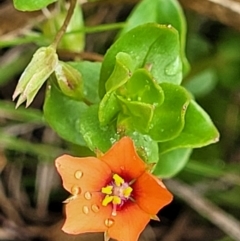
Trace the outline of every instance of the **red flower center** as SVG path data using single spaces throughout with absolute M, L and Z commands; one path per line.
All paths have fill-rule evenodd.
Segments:
M 113 208 L 112 213 L 113 217 L 117 215 L 117 210 L 119 210 L 124 204 L 127 201 L 131 198 L 131 194 L 133 190 L 129 183 L 124 181 L 125 180 L 118 175 L 119 174 L 114 174 L 113 176 L 113 180 L 105 187 L 102 188 L 101 191 L 104 194 L 106 194 L 104 200 L 103 198 L 102 204 L 103 206 L 107 206 L 108 204 L 112 204 Z

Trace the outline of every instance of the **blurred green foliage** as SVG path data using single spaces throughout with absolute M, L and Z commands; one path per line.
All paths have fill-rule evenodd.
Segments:
M 178 73 L 178 64 L 173 63 L 177 70 L 177 84 L 182 81 L 182 85 L 190 92 L 191 103 L 199 103 L 210 116 L 221 134 L 220 142 L 207 147 L 191 150 L 191 148 L 201 146 L 180 146 L 176 149 L 171 149 L 171 142 L 159 144 L 145 133 L 141 134 L 142 130 L 132 131 L 127 129 L 126 133 L 133 138 L 137 147 L 143 158 L 151 163 L 158 162 L 155 168 L 155 174 L 165 178 L 173 175 L 193 185 L 207 197 L 226 209 L 233 215 L 239 215 L 240 205 L 240 147 L 240 55 L 239 51 L 240 33 L 214 22 L 208 20 L 194 14 L 187 13 L 186 20 L 188 27 L 187 35 L 185 40 L 186 27 L 185 18 L 178 5 L 174 5 L 178 12 L 174 19 L 180 19 L 179 25 L 170 21 L 167 15 L 160 16 L 156 13 L 152 15 L 146 13 L 154 8 L 155 1 L 144 0 L 141 7 L 136 7 L 126 22 L 126 28 L 119 32 L 118 38 L 138 24 L 150 21 L 166 24 L 170 24 L 178 30 L 180 34 L 181 49 L 180 58 L 184 65 L 183 75 Z M 117 64 L 115 60 L 116 55 L 120 47 L 116 44 L 106 55 L 102 67 L 100 63 L 86 61 L 82 62 L 70 62 L 69 64 L 82 74 L 84 85 L 85 102 L 80 102 L 66 96 L 60 91 L 56 80 L 53 76 L 47 86 L 45 103 L 43 108 L 44 116 L 41 110 L 42 104 L 38 110 L 32 108 L 26 109 L 21 107 L 15 111 L 13 104 L 9 102 L 10 96 L 5 96 L 1 91 L 0 110 L 0 147 L 9 151 L 15 151 L 32 155 L 41 161 L 46 160 L 52 160 L 67 147 L 70 152 L 83 156 L 89 153 L 97 147 L 104 152 L 117 140 L 119 134 L 111 125 L 101 126 L 98 117 L 98 104 L 103 96 L 112 86 L 109 77 Z M 20 132 L 16 135 L 9 133 L 9 127 L 20 124 L 30 124 L 44 126 L 50 125 L 65 141 L 59 145 L 33 143 L 27 140 Z M 30 58 L 30 54 L 23 54 L 9 63 L 0 64 L 0 88 L 4 89 L 15 84 L 14 80 L 24 68 Z M 128 68 L 121 63 L 119 73 L 125 78 L 129 79 L 128 70 L 132 68 L 131 60 L 125 59 Z M 202 129 L 193 137 L 205 137 L 209 132 L 197 122 L 191 126 Z M 146 45 L 147 39 L 137 44 L 131 41 L 132 48 L 142 47 Z M 36 41 L 38 45 L 40 37 L 48 43 L 49 36 L 45 36 L 42 31 Z M 122 115 L 118 119 L 124 124 L 130 125 L 126 116 Z M 120 105 L 131 108 L 120 95 Z M 149 113 L 145 104 L 141 109 L 149 117 Z M 106 101 L 117 101 L 109 94 Z M 162 68 L 162 74 L 165 75 L 165 68 L 159 65 L 156 71 Z M 129 53 L 130 57 L 137 59 L 138 55 L 133 53 Z M 173 52 L 179 52 L 178 45 L 174 46 Z M 191 66 L 190 70 L 185 55 L 185 46 L 186 48 L 186 55 Z M 0 46 L 6 46 L 6 42 L 0 40 Z M 109 108 L 103 113 L 111 115 Z M 174 1 L 169 1 L 165 7 L 174 3 Z M 143 14 L 149 18 L 143 22 Z M 209 24 L 213 29 L 219 31 L 210 31 Z M 134 63 L 144 68 L 144 64 Z M 98 87 L 99 75 L 101 75 L 100 83 Z M 119 102 L 113 105 L 118 108 Z M 98 88 L 100 88 L 100 98 L 98 94 Z M 207 141 L 216 133 L 214 128 L 213 134 Z M 171 30 L 174 36 L 176 30 Z M 85 45 L 82 41 L 80 48 Z M 19 43 L 26 38 L 22 37 Z M 136 15 L 137 8 L 140 12 Z M 164 151 L 169 147 L 169 152 Z M 82 122 L 78 121 L 82 116 Z M 185 141 L 184 136 L 181 142 Z M 90 148 L 86 148 L 86 143 Z M 140 150 L 144 145 L 144 150 Z

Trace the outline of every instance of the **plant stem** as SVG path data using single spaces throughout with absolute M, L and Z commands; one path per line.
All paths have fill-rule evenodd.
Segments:
M 44 37 L 43 35 L 33 33 L 35 34 L 33 35 L 31 35 L 17 38 L 11 39 L 13 40 L 0 41 L 0 48 L 14 46 L 22 44 L 32 43 L 32 42 L 42 46 L 47 45 L 49 45 L 50 40 Z M 87 33 L 94 33 L 108 31 L 120 29 L 124 27 L 125 23 L 126 22 L 118 22 L 120 23 L 102 24 L 103 25 L 85 27 L 78 30 L 65 33 L 65 35 L 68 35 L 82 32 Z
M 70 6 L 68 10 L 68 12 L 63 24 L 55 37 L 54 41 L 53 41 L 52 45 L 54 48 L 58 48 L 57 47 L 61 39 L 65 33 L 66 31 L 72 16 L 74 12 L 74 10 L 76 6 L 77 0 L 71 0 L 70 2 Z
M 90 33 L 94 33 L 108 31 L 118 29 L 120 29 L 124 27 L 126 23 L 124 22 L 120 22 L 118 23 L 104 24 L 96 26 L 93 26 L 85 27 L 81 29 L 74 31 L 72 31 L 65 34 L 73 34 L 81 32 Z

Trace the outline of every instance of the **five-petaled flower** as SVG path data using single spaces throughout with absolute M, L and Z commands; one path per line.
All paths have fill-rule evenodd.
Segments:
M 60 157 L 56 160 L 56 167 L 62 178 L 64 188 L 73 195 L 66 200 L 66 220 L 62 228 L 64 232 L 71 234 L 78 234 L 88 232 L 105 232 L 105 239 L 112 238 L 121 241 L 136 241 L 143 230 L 151 218 L 155 218 L 158 211 L 172 200 L 172 195 L 165 187 L 161 181 L 148 172 L 147 166 L 140 158 L 136 152 L 133 142 L 129 137 L 123 137 L 120 141 L 116 142 L 105 154 L 99 157 L 87 157 L 81 158 L 64 155 Z

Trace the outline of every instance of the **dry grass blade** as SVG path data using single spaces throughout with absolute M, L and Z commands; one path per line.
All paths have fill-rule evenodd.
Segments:
M 5 207 L 2 210 L 2 211 L 6 217 L 11 220 L 18 225 L 23 225 L 24 223 L 18 212 L 12 204 L 8 198 L 5 194 L 4 189 L 1 181 L 0 184 L 0 207 Z
M 172 180 L 168 180 L 166 183 L 169 189 L 177 196 L 182 199 L 191 207 L 218 227 L 224 232 L 236 241 L 240 241 L 240 222 L 232 216 L 220 208 L 197 192 L 190 186 L 180 181 Z

